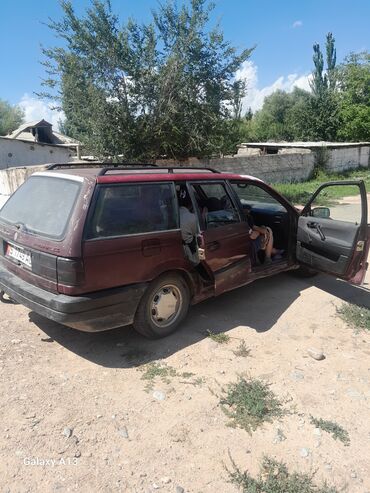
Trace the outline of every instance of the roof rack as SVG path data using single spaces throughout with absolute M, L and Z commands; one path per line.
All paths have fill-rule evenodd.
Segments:
M 126 163 L 116 163 L 118 164 L 113 163 L 85 162 L 81 162 L 79 163 L 57 163 L 49 165 L 47 169 L 51 170 L 59 168 L 78 168 L 85 167 L 98 168 L 96 167 L 103 168 L 110 168 L 114 169 L 118 167 L 137 167 L 135 166 L 142 167 L 156 167 L 155 164 L 144 163 L 140 163 L 136 164 L 132 163 L 124 164 Z
M 100 170 L 97 176 L 102 176 L 106 174 L 111 171 L 115 171 L 120 170 L 124 171 L 131 170 L 139 170 L 137 171 L 145 170 L 147 171 L 149 167 L 155 168 L 149 171 L 154 173 L 165 170 L 170 174 L 174 174 L 174 170 L 180 170 L 185 173 L 192 172 L 198 172 L 202 171 L 214 173 L 222 173 L 214 168 L 204 167 L 185 167 L 177 166 L 171 167 L 152 165 L 147 165 L 143 166 L 141 165 L 135 166 L 127 165 L 120 165 L 113 167 L 107 167 Z
M 222 173 L 214 168 L 204 167 L 161 166 L 151 163 L 111 163 L 101 163 L 93 162 L 91 163 L 57 163 L 49 165 L 47 169 L 52 170 L 62 168 L 103 168 L 99 171 L 98 176 L 104 175 L 111 171 L 119 171 L 117 170 L 128 171 L 132 170 L 138 171 L 149 170 L 154 173 L 158 171 L 166 171 L 169 173 L 174 173 L 174 170 L 186 173 L 197 172 L 202 172 L 200 171 L 215 173 Z

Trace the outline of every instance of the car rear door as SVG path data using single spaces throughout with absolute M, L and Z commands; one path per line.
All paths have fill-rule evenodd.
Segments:
M 366 273 L 370 236 L 370 225 L 368 225 L 368 210 L 366 189 L 363 180 L 325 183 L 316 191 L 302 211 L 298 220 L 296 257 L 299 262 L 316 270 L 331 274 L 355 284 L 362 284 Z M 339 200 L 335 198 L 338 188 L 342 188 L 340 195 L 347 198 Z M 357 189 L 358 195 L 353 194 Z
M 242 218 L 237 206 L 228 189 L 228 185 L 222 180 L 212 181 L 206 182 L 195 182 L 188 184 L 190 193 L 197 206 L 201 231 L 198 239 L 198 243 L 200 247 L 202 264 L 214 278 L 215 286 L 215 294 L 217 295 L 248 283 L 248 274 L 251 270 L 251 262 L 249 252 L 249 224 Z

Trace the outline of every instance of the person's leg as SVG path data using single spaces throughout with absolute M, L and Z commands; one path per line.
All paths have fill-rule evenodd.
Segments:
M 270 259 L 271 261 L 271 258 L 273 250 L 273 234 L 271 228 L 267 227 L 266 229 L 267 231 L 267 242 L 265 248 L 266 259 Z

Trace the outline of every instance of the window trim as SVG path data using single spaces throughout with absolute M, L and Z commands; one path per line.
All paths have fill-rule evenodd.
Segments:
M 137 182 L 106 183 L 98 183 L 95 188 L 85 222 L 83 234 L 83 241 L 89 242 L 94 241 L 109 240 L 120 239 L 128 237 L 167 233 L 169 232 L 180 231 L 179 220 L 178 202 L 176 198 L 176 194 L 175 183 L 167 181 L 149 182 L 142 182 Z M 88 233 L 89 225 L 94 215 L 100 191 L 104 188 L 136 186 L 142 186 L 165 185 L 169 186 L 173 194 L 173 201 L 175 208 L 174 214 L 177 227 L 172 229 L 147 231 L 145 232 L 131 233 L 119 235 L 92 237 L 88 237 Z

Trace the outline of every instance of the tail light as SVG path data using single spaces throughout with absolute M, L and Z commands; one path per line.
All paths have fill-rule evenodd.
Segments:
M 57 260 L 57 270 L 58 284 L 62 284 L 72 286 L 76 286 L 81 285 L 84 281 L 85 276 L 84 269 L 83 261 L 80 259 L 73 259 L 58 257 Z

